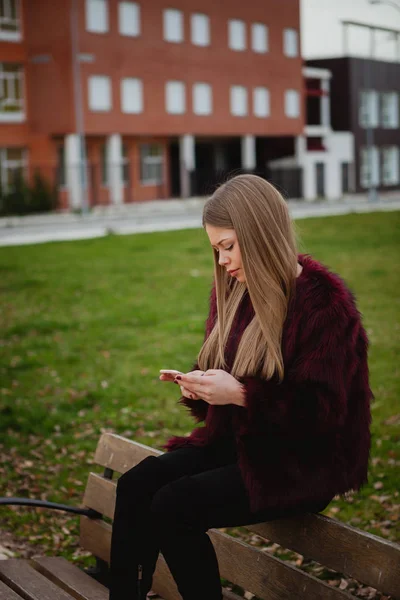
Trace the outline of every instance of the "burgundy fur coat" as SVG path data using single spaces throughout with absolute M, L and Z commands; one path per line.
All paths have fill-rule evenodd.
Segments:
M 367 357 L 368 340 L 352 294 L 340 278 L 308 255 L 299 255 L 299 261 L 304 270 L 296 280 L 296 291 L 290 303 L 284 327 L 282 345 L 285 373 L 283 383 L 254 376 L 239 378 L 245 388 L 245 407 L 235 405 L 213 406 L 202 400 L 192 400 L 182 397 L 179 402 L 188 407 L 196 422 L 205 421 L 205 426 L 196 428 L 188 437 L 174 436 L 163 447 L 168 451 L 189 445 L 206 445 L 226 434 L 233 435 L 236 443 L 239 467 L 250 499 L 251 509 L 255 511 L 276 507 L 290 508 L 303 503 L 324 501 L 350 490 L 357 490 L 366 482 L 370 444 L 370 402 L 373 396 L 369 384 Z M 250 299 L 247 293 L 239 309 L 227 347 L 226 360 L 230 371 L 241 335 L 254 314 Z M 216 318 L 216 299 L 214 288 L 211 294 L 210 311 L 206 324 L 206 337 L 210 332 Z

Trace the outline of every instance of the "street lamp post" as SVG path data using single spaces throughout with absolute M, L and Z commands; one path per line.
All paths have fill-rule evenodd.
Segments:
M 79 174 L 78 178 L 80 193 L 82 214 L 88 214 L 88 201 L 87 194 L 89 182 L 88 179 L 86 150 L 84 128 L 84 120 L 82 96 L 82 89 L 79 56 L 79 6 L 76 0 L 71 0 L 71 38 L 72 60 L 74 91 L 74 102 L 76 130 L 79 141 L 79 160 L 78 164 Z

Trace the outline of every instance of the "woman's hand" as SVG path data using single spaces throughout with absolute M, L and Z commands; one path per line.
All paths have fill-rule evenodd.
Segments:
M 184 397 L 197 400 L 201 398 L 197 396 L 191 390 L 187 388 L 182 385 L 180 385 L 181 392 Z M 169 373 L 162 373 L 159 377 L 160 380 L 163 381 L 173 382 L 177 384 L 180 383 L 176 380 L 176 376 Z M 199 370 L 195 370 L 186 374 L 187 375 L 191 375 L 202 376 L 206 372 Z
M 236 404 L 241 406 L 245 406 L 244 397 L 244 391 L 242 385 L 231 375 L 225 371 L 218 369 L 211 369 L 202 374 L 197 371 L 182 375 L 179 375 L 175 378 L 181 387 L 182 395 L 193 400 L 201 399 L 212 405 Z

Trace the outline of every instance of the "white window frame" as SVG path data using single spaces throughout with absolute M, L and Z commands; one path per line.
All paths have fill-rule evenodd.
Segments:
M 234 85 L 230 87 L 230 110 L 232 115 L 238 117 L 244 117 L 248 116 L 248 91 L 246 87 L 238 85 Z
M 394 145 L 390 146 L 386 146 L 382 148 L 382 184 L 385 186 L 397 186 L 400 182 L 400 147 Z
M 109 31 L 109 11 L 108 0 L 85 0 L 85 15 L 86 31 L 93 33 L 103 34 Z M 94 17 L 100 9 L 102 11 L 101 18 L 101 23 L 94 22 Z
M 285 28 L 283 32 L 283 43 L 284 53 L 286 57 L 294 58 L 299 56 L 299 35 L 297 30 L 293 28 Z
M 399 93 L 395 91 L 382 93 L 381 100 L 381 123 L 383 128 L 388 129 L 395 129 L 399 128 Z
M 25 86 L 23 66 L 16 63 L 6 63 L 0 62 L 0 123 L 18 123 L 25 121 Z M 5 65 L 16 67 L 15 71 L 8 71 L 4 70 Z M 21 92 L 21 97 L 17 99 L 17 81 Z M 6 96 L 6 90 L 8 95 Z
M 183 12 L 178 9 L 164 9 L 163 14 L 163 37 L 165 41 L 172 43 L 180 43 L 184 42 L 184 25 Z
M 255 117 L 262 118 L 266 118 L 270 116 L 270 93 L 268 88 L 264 87 L 255 87 L 253 90 L 253 113 Z
M 3 14 L 0 13 L 0 40 L 3 41 L 18 42 L 22 40 L 21 19 L 20 17 L 21 13 L 21 9 L 20 0 L 3 0 L 2 8 L 4 8 Z M 8 25 L 16 28 L 11 31 L 7 29 Z M 14 17 L 12 7 L 14 4 L 14 12 L 15 16 Z
M 193 110 L 194 114 L 201 116 L 206 116 L 211 115 L 213 110 L 212 93 L 212 88 L 210 84 L 206 83 L 194 83 L 192 90 L 192 94 Z
M 138 37 L 141 33 L 141 17 L 140 6 L 138 3 L 129 1 L 119 2 L 118 10 L 119 30 L 120 35 L 130 37 Z
M 211 42 L 210 37 L 210 20 L 208 16 L 204 14 L 200 13 L 193 13 L 191 16 L 191 40 L 194 45 L 202 47 L 209 46 Z
M 360 186 L 367 189 L 372 186 L 377 186 L 380 184 L 379 151 L 377 147 L 373 146 L 370 148 L 363 146 L 360 150 Z
M 379 93 L 375 90 L 360 90 L 359 103 L 359 125 L 365 128 L 369 127 L 374 128 L 378 127 L 379 123 Z
M 110 77 L 105 75 L 92 75 L 88 77 L 88 107 L 91 112 L 108 112 L 112 110 L 112 82 Z M 104 85 L 105 102 L 100 102 L 97 96 L 97 90 L 95 89 L 96 85 Z
M 143 81 L 138 78 L 129 77 L 121 79 L 121 111 L 126 114 L 139 114 L 143 112 Z M 129 96 L 134 95 L 134 102 L 130 103 Z
M 10 189 L 10 183 L 8 179 L 8 174 L 9 170 L 14 169 L 22 169 L 24 177 L 26 177 L 26 171 L 28 163 L 28 157 L 26 148 L 16 147 L 4 147 L 0 149 L 0 167 L 1 173 L 0 184 L 2 187 L 2 192 L 8 193 Z M 21 150 L 21 160 L 8 159 L 7 154 L 8 150 Z
M 165 176 L 164 159 L 164 148 L 161 144 L 153 143 L 144 143 L 140 145 L 139 149 L 140 167 L 140 184 L 143 186 L 147 186 L 160 185 L 164 183 Z M 143 173 L 147 167 L 157 166 L 157 165 L 161 167 L 161 172 L 160 177 L 150 178 L 152 177 L 143 177 Z M 146 156 L 145 152 L 147 148 L 148 149 L 153 146 L 157 146 L 161 150 L 159 154 L 154 156 L 148 153 Z
M 269 47 L 269 35 L 268 26 L 264 24 L 260 23 L 252 23 L 251 28 L 251 42 L 252 50 L 257 53 L 261 54 L 268 53 Z
M 298 90 L 293 89 L 285 90 L 284 104 L 285 108 L 285 115 L 289 118 L 299 118 L 301 114 L 300 98 L 300 94 Z
M 246 24 L 243 20 L 235 19 L 230 19 L 228 22 L 228 44 L 230 49 L 234 51 L 243 51 L 247 49 L 246 28 Z
M 165 105 L 167 113 L 173 115 L 180 115 L 185 114 L 186 110 L 186 87 L 184 82 L 180 81 L 168 81 L 165 85 Z

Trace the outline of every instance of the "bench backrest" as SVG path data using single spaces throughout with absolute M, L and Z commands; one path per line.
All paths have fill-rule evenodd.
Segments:
M 400 598 L 400 546 L 396 544 L 324 516 L 308 514 L 300 517 L 284 519 L 246 527 L 252 532 L 330 568 L 353 578 L 395 598 Z M 209 534 L 215 547 L 222 577 L 252 593 L 263 600 L 303 598 L 310 600 L 334 600 L 354 598 L 347 592 L 331 586 L 288 563 L 231 536 L 216 530 L 210 530 Z M 159 451 L 117 435 L 105 433 L 100 439 L 95 455 L 95 463 L 105 468 L 103 475 L 90 473 L 84 497 L 84 504 L 98 512 L 102 518 L 96 519 L 81 518 L 80 542 L 83 547 L 104 561 L 109 561 L 111 534 L 110 521 L 113 517 L 115 501 L 116 484 L 112 479 L 114 472 L 123 473 L 150 455 L 160 455 Z M 178 600 L 180 596 L 162 556 L 160 556 L 153 582 L 153 589 L 166 600 Z

